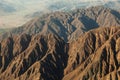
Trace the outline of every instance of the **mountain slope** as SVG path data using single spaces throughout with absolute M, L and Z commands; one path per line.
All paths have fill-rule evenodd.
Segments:
M 61 79 L 63 76 L 63 69 L 65 68 L 67 59 L 66 49 L 64 49 L 66 45 L 64 41 L 58 37 L 53 35 L 54 34 L 50 34 L 46 36 L 38 35 L 31 36 L 24 34 L 23 35 L 16 37 L 11 37 L 6 39 L 1 42 L 0 60 L 1 65 L 0 70 L 0 79 L 3 80 L 8 80 L 10 79 L 15 80 L 13 79 L 22 80 L 29 79 L 36 80 L 40 79 L 49 80 L 47 79 L 56 80 Z
M 118 12 L 117 11 L 102 7 L 90 7 L 92 8 L 85 9 L 75 10 L 72 12 L 67 13 L 65 12 L 57 12 L 44 15 L 42 17 L 36 18 L 32 20 L 25 24 L 21 27 L 14 29 L 9 33 L 4 34 L 3 37 L 9 36 L 9 34 L 13 34 L 11 35 L 24 33 L 31 34 L 35 34 L 39 33 L 44 34 L 52 33 L 58 35 L 63 38 L 66 42 L 71 41 L 78 38 L 79 36 L 85 32 L 95 28 L 97 28 L 101 26 L 107 27 L 116 26 L 120 26 L 120 13 Z
M 99 79 L 106 80 L 119 80 L 120 78 L 120 48 L 119 50 L 120 42 L 120 28 L 118 27 L 112 27 L 110 28 L 102 28 L 94 30 L 87 32 L 84 36 L 80 37 L 77 41 L 74 42 L 69 45 L 70 47 L 68 53 L 69 57 L 68 59 L 68 63 L 66 69 L 64 71 L 65 76 L 64 76 L 63 80 L 101 80 Z
M 9 79 L 16 80 L 63 80 L 87 80 L 85 79 L 97 80 L 101 79 L 106 80 L 106 79 L 119 80 L 120 78 L 120 47 L 119 49 L 120 43 L 120 27 L 108 27 L 104 28 L 102 27 L 97 29 L 91 30 L 86 33 L 82 36 L 80 37 L 76 40 L 68 44 L 58 36 L 57 35 L 49 34 L 44 35 L 38 34 L 34 35 L 22 34 L 21 36 L 15 35 L 11 37 L 9 37 L 5 39 L 0 42 L 0 79 L 3 80 L 11 80 Z

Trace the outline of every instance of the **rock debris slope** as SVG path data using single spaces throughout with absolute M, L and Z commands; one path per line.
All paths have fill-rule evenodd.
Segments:
M 15 35 L 2 40 L 0 43 L 0 80 L 101 80 L 99 79 L 106 80 L 119 80 L 120 78 L 120 27 L 108 27 L 104 28 L 102 27 L 97 29 L 91 30 L 87 32 L 81 36 L 76 40 L 71 42 L 72 43 L 67 43 L 57 35 L 53 34 L 42 35 L 40 34 L 29 35 L 27 34 Z

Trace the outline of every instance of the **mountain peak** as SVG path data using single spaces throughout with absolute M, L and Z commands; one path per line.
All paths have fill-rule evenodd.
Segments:
M 83 35 L 82 34 L 89 30 L 103 26 L 105 27 L 118 26 L 120 25 L 120 16 L 119 18 L 120 13 L 117 11 L 113 10 L 109 8 L 100 7 L 100 6 L 98 7 L 93 7 L 86 9 L 73 10 L 73 12 L 56 12 L 44 15 L 40 17 L 35 18 L 32 20 L 28 22 L 21 27 L 19 27 L 10 31 L 10 34 L 14 35 L 15 34 L 19 34 L 23 33 L 30 34 L 38 34 L 36 33 L 45 34 L 52 33 L 58 35 L 64 39 L 67 42 L 71 41 L 75 39 L 80 36 L 79 34 Z M 9 36 L 9 33 L 5 33 L 2 37 Z

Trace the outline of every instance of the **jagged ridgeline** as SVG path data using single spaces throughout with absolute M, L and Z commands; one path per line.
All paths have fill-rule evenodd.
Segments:
M 101 80 L 99 79 L 107 80 L 105 79 L 119 80 L 120 78 L 120 31 L 120 27 L 108 27 L 106 28 L 100 28 L 93 30 L 89 31 L 86 33 L 81 37 L 71 43 L 67 43 L 62 39 L 56 35 L 54 34 L 40 35 L 42 34 L 33 35 L 21 34 L 23 35 L 9 37 L 3 40 L 0 44 L 0 79 L 3 80 L 63 80 L 89 80 L 87 79 L 94 80 Z
M 23 33 L 30 34 L 38 34 L 36 33 L 47 34 L 52 33 L 57 35 L 64 39 L 66 42 L 70 42 L 78 38 L 83 33 L 95 28 L 102 27 L 103 27 L 120 26 L 120 13 L 117 11 L 107 8 L 105 8 L 100 6 L 98 7 L 93 7 L 86 9 L 80 9 L 69 12 L 58 12 L 47 14 L 37 18 L 35 18 L 32 20 L 28 22 L 21 27 L 14 29 L 9 33 L 5 33 L 3 36 L 4 38 L 15 34 L 19 34 L 18 35 Z

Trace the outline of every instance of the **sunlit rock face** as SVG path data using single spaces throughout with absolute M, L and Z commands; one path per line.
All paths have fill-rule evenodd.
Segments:
M 103 28 L 104 27 L 100 28 L 89 31 L 82 36 L 80 37 L 76 40 L 70 43 L 67 43 L 62 39 L 58 36 L 54 34 L 40 35 L 42 34 L 32 35 L 32 36 L 28 34 L 16 35 L 7 38 L 2 40 L 0 43 L 0 79 L 3 80 L 11 80 L 9 79 L 16 80 L 89 80 L 87 79 L 94 80 L 100 80 L 100 79 L 104 80 L 108 79 L 115 80 L 119 80 L 120 78 L 120 47 L 119 49 L 120 43 L 120 27 L 109 27 Z

